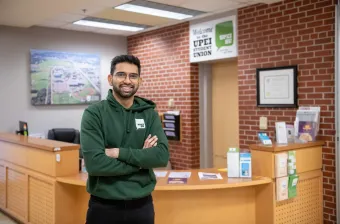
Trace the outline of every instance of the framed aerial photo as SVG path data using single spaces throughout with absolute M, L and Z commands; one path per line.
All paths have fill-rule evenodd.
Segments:
M 286 67 L 264 68 L 259 68 L 256 70 L 257 90 L 257 107 L 298 107 L 297 100 L 297 75 L 298 73 L 297 66 L 284 66 Z
M 102 100 L 101 99 L 100 68 L 100 56 L 93 54 L 68 52 L 64 52 L 45 50 L 30 50 L 30 67 L 31 89 L 31 101 L 32 105 L 58 105 L 81 104 L 88 104 Z

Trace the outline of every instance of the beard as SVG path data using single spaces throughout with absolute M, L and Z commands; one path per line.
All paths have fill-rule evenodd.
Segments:
M 139 85 L 134 85 L 132 84 L 128 85 L 124 84 L 116 85 L 113 83 L 112 84 L 114 93 L 121 97 L 126 99 L 132 97 L 137 91 L 139 87 Z

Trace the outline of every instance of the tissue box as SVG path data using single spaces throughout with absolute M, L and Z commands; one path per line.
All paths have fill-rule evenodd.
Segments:
M 240 177 L 252 178 L 251 160 L 251 154 L 249 153 L 240 153 Z
M 239 177 L 240 169 L 240 156 L 239 149 L 237 148 L 229 148 L 228 152 L 227 153 L 227 164 L 228 172 L 227 170 L 228 176 L 229 177 Z

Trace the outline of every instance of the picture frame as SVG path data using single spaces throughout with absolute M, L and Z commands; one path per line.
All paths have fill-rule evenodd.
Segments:
M 297 65 L 287 66 L 268 68 L 256 68 L 257 94 L 257 107 L 279 107 L 296 108 L 298 107 L 297 96 L 297 83 L 298 67 Z

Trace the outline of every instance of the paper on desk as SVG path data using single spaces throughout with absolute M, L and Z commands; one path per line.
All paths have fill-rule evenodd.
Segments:
M 191 174 L 191 172 L 170 172 L 169 177 L 170 178 L 190 178 Z
M 167 175 L 167 171 L 158 171 L 154 170 L 155 176 L 158 177 L 165 177 Z
M 201 180 L 212 179 L 223 179 L 220 173 L 210 173 L 198 172 L 199 177 Z

